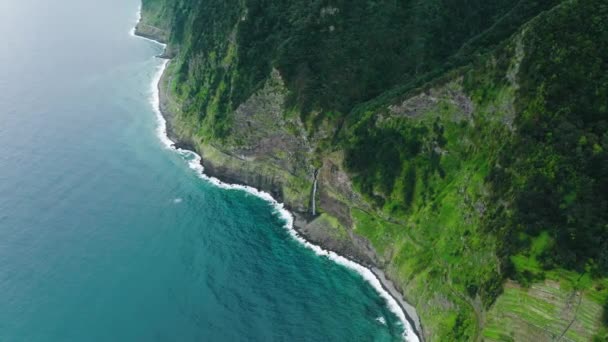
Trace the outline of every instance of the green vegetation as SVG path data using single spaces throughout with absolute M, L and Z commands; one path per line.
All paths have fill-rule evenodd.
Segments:
M 170 31 L 170 50 L 175 52 L 169 87 L 179 114 L 178 127 L 208 152 L 207 156 L 231 168 L 264 175 L 280 175 L 286 200 L 294 208 L 308 207 L 312 168 L 331 168 L 330 176 L 321 175 L 319 224 L 324 224 L 338 239 L 347 239 L 346 228 L 369 240 L 392 277 L 419 311 L 428 338 L 435 340 L 549 340 L 561 337 L 571 341 L 604 340 L 608 337 L 608 105 L 608 4 L 601 0 L 446 1 L 438 0 L 380 1 L 144 0 L 145 23 Z M 255 167 L 217 149 L 225 149 L 234 154 L 257 149 L 256 141 L 269 137 L 290 142 L 283 151 L 255 155 Z M 286 99 L 278 116 L 257 114 L 279 96 Z M 259 133 L 241 136 L 244 116 Z M 245 116 L 238 109 L 252 99 L 258 105 Z
M 479 115 L 474 117 L 467 113 L 468 103 L 464 96 L 462 82 L 457 80 L 450 83 L 442 90 L 430 89 L 430 95 L 409 100 L 418 104 L 417 113 L 406 113 L 402 118 L 397 107 L 389 120 L 388 113 L 369 115 L 353 128 L 349 140 L 348 167 L 357 174 L 353 179 L 360 191 L 379 207 L 384 215 L 398 221 L 400 225 L 382 224 L 371 225 L 363 220 L 357 219 L 356 232 L 369 238 L 378 251 L 391 247 L 393 252 L 389 257 L 391 270 L 401 280 L 410 298 L 415 301 L 427 327 L 434 335 L 457 340 L 474 339 L 479 333 L 478 323 L 482 310 L 490 305 L 501 290 L 502 279 L 498 269 L 498 260 L 495 255 L 496 241 L 492 235 L 484 234 L 479 225 L 487 204 L 485 200 L 487 190 L 484 180 L 488 172 L 487 157 L 500 146 L 499 141 L 489 140 L 499 129 L 500 122 L 490 122 L 483 109 L 502 105 L 495 102 L 477 105 Z M 388 136 L 390 131 L 401 140 L 398 144 L 372 145 L 373 140 L 361 132 L 362 127 L 382 138 Z M 385 117 L 382 123 L 366 121 L 374 117 Z M 382 159 L 393 150 L 397 151 L 390 157 L 392 164 Z M 436 102 L 423 100 L 429 96 L 436 98 Z M 373 153 L 374 149 L 385 150 L 381 153 Z M 433 299 L 429 305 L 426 298 Z
M 175 92 L 182 100 L 185 112 L 197 116 L 201 123 L 201 135 L 210 138 L 224 138 L 230 125 L 229 113 L 259 88 L 274 66 L 280 70 L 292 93 L 292 102 L 303 116 L 318 115 L 311 123 L 316 123 L 332 113 L 338 116 L 338 122 L 356 105 L 373 98 L 391 88 L 429 74 L 436 74 L 450 65 L 465 62 L 477 50 L 471 47 L 445 66 L 445 62 L 468 41 L 475 42 L 472 46 L 487 47 L 497 43 L 515 31 L 518 25 L 556 2 L 548 0 L 539 1 L 523 6 L 507 0 L 491 1 L 456 1 L 426 0 L 385 2 L 381 1 L 281 1 L 245 0 L 241 1 L 199 0 L 144 0 L 144 13 L 151 12 L 150 18 L 169 18 L 173 43 L 179 46 L 176 75 Z
M 595 275 L 605 275 L 608 271 L 608 158 L 608 75 L 605 71 L 608 60 L 608 26 L 605 21 L 608 16 L 608 3 L 582 1 L 565 4 L 551 11 L 550 15 L 539 17 L 524 38 L 524 44 L 533 48 L 528 49 L 522 62 L 519 77 L 520 88 L 516 105 L 518 113 L 516 124 L 519 133 L 501 152 L 489 178 L 499 196 L 513 196 L 512 209 L 497 208 L 488 222 L 489 226 L 505 238 L 502 254 L 509 255 L 536 247 L 535 237 L 547 234 L 552 243 L 546 243 L 534 252 L 544 268 L 562 267 L 583 271 L 587 265 Z
M 567 340 L 576 341 L 589 341 L 593 339 L 597 326 L 596 317 L 602 313 L 602 306 L 579 293 L 560 288 L 558 283 L 551 281 L 536 283 L 528 289 L 523 289 L 515 284 L 511 283 L 506 284 L 504 293 L 490 312 L 483 333 L 484 338 L 491 341 L 517 341 L 536 336 L 551 336 L 554 340 L 563 335 Z

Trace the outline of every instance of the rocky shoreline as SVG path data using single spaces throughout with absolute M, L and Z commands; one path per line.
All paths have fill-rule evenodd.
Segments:
M 193 151 L 201 156 L 201 163 L 207 176 L 215 178 L 224 183 L 249 186 L 268 193 L 279 202 L 285 204 L 285 208 L 291 212 L 294 218 L 294 228 L 304 239 L 326 250 L 334 252 L 371 270 L 380 282 L 385 291 L 393 297 L 406 314 L 406 318 L 420 340 L 424 342 L 424 331 L 419 317 L 414 306 L 407 302 L 401 292 L 393 282 L 379 266 L 378 257 L 375 251 L 367 241 L 351 232 L 348 240 L 338 239 L 311 223 L 314 218 L 304 208 L 297 208 L 286 202 L 279 180 L 260 174 L 256 174 L 247 169 L 230 168 L 223 165 L 216 165 L 206 157 L 206 153 L 188 138 L 178 134 L 175 128 L 175 115 L 169 108 L 170 99 L 166 88 L 168 73 L 164 72 L 158 84 L 159 96 L 159 109 L 166 121 L 166 132 L 168 137 L 175 142 L 175 147 Z M 134 34 L 141 37 L 152 40 L 165 45 L 167 41 L 164 31 L 139 22 L 136 27 Z M 169 59 L 173 56 L 166 51 L 157 58 Z M 236 157 L 226 154 L 229 159 Z M 216 152 L 223 153 L 219 148 Z

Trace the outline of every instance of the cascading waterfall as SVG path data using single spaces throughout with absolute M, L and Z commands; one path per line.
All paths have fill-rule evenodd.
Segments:
M 315 169 L 313 176 L 313 189 L 311 199 L 311 212 L 312 216 L 316 216 L 316 199 L 317 183 L 318 169 Z

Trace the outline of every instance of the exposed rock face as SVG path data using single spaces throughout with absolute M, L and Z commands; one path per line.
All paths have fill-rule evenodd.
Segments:
M 263 88 L 238 107 L 234 113 L 233 124 L 231 131 L 231 146 L 227 146 L 232 153 L 246 160 L 266 160 L 294 175 L 310 173 L 309 155 L 311 151 L 302 123 L 298 117 L 287 117 L 285 104 L 287 95 L 287 89 L 278 71 L 274 68 Z
M 269 193 L 280 202 L 284 202 L 284 197 L 282 184 L 280 176 L 269 174 L 265 175 L 263 170 L 258 170 L 248 166 L 248 161 L 239 159 L 233 156 L 226 155 L 226 158 L 237 159 L 230 163 L 215 162 L 208 158 L 203 158 L 201 162 L 205 170 L 205 174 L 212 177 L 216 177 L 226 183 L 235 184 L 241 184 L 248 185 Z M 209 151 L 212 147 L 208 146 L 204 151 Z
M 155 40 L 161 43 L 166 44 L 168 40 L 168 35 L 165 31 L 153 26 L 145 24 L 141 22 L 136 25 L 135 31 L 137 35 L 150 39 Z
M 466 118 L 470 118 L 475 108 L 472 101 L 464 92 L 462 88 L 462 78 L 459 79 L 442 86 L 429 89 L 429 90 L 408 98 L 401 103 L 389 107 L 391 113 L 396 116 L 403 116 L 413 118 L 421 116 L 442 102 L 454 106 L 459 110 L 457 112 L 462 114 Z

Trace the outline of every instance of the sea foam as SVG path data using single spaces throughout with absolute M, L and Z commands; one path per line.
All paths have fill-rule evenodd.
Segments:
M 379 294 L 385 300 L 388 307 L 399 319 L 404 327 L 403 340 L 410 342 L 419 342 L 419 338 L 415 333 L 402 308 L 394 297 L 385 289 L 380 281 L 371 270 L 332 251 L 326 250 L 319 246 L 311 243 L 302 237 L 294 228 L 294 219 L 291 213 L 280 203 L 268 193 L 259 190 L 253 187 L 235 184 L 227 184 L 214 177 L 207 176 L 201 163 L 201 156 L 192 151 L 174 147 L 175 143 L 167 136 L 167 123 L 160 109 L 160 102 L 159 83 L 170 60 L 164 59 L 157 70 L 152 82 L 152 89 L 150 101 L 156 114 L 158 123 L 157 130 L 157 135 L 165 147 L 175 150 L 187 160 L 190 168 L 194 170 L 200 178 L 222 189 L 243 191 L 260 198 L 270 203 L 283 222 L 285 227 L 293 238 L 304 246 L 313 251 L 316 255 L 326 257 L 339 264 L 360 274 Z M 144 37 L 140 37 L 165 47 L 166 45 Z M 141 8 L 137 17 L 141 18 Z
M 135 26 L 134 24 L 129 33 L 130 35 L 131 36 L 146 40 L 159 45 L 163 46 L 163 48 L 166 47 L 166 44 L 161 43 L 153 39 L 148 38 L 143 36 L 136 35 L 136 28 L 137 24 L 141 21 L 142 17 L 142 9 L 140 4 L 136 16 Z
M 142 7 L 143 6 L 139 5 L 136 15 L 135 25 L 133 25 L 130 31 L 130 35 L 134 37 L 136 36 L 136 28 L 137 24 L 141 21 L 142 13 Z M 139 38 L 143 38 L 145 37 L 141 37 Z

